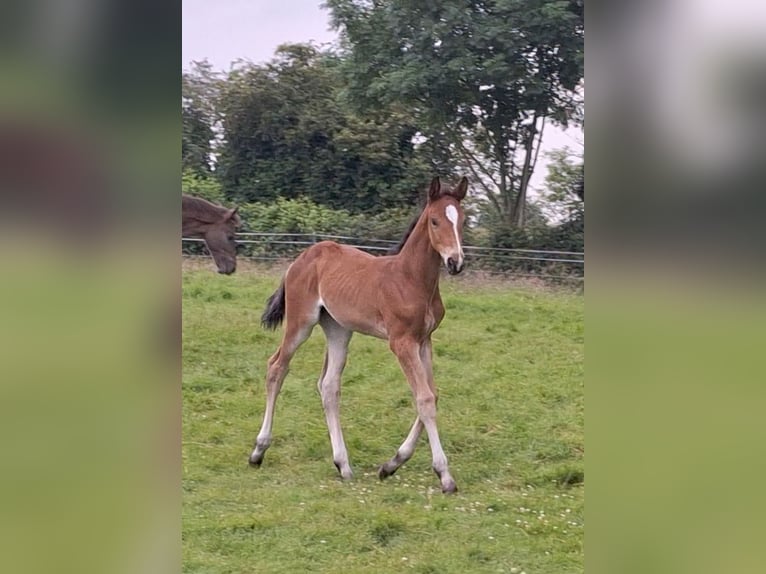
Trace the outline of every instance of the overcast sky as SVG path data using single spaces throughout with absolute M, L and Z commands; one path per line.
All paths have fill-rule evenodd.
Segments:
M 259 63 L 271 59 L 277 46 L 284 43 L 313 41 L 320 44 L 336 40 L 337 34 L 329 29 L 329 13 L 320 7 L 322 0 L 183 0 L 183 23 L 182 56 L 183 68 L 188 69 L 190 62 L 206 59 L 217 69 L 228 70 L 230 63 L 238 59 L 244 59 Z M 582 151 L 583 134 L 579 129 L 570 129 L 566 133 L 551 126 L 546 126 L 538 166 L 529 185 L 536 190 L 542 186 L 546 172 L 544 155 L 545 151 L 567 146 L 576 151 Z
M 328 13 L 320 7 L 320 0 L 183 0 L 183 29 L 182 52 L 183 65 L 185 70 L 192 61 L 206 59 L 217 68 L 228 71 L 230 63 L 239 58 L 251 60 L 256 63 L 270 60 L 277 46 L 284 43 L 314 41 L 318 43 L 332 42 L 338 35 L 329 29 Z

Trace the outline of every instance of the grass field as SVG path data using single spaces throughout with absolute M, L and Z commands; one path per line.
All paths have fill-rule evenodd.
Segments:
M 209 264 L 189 266 L 183 274 L 183 570 L 189 573 L 415 572 L 422 573 L 583 573 L 584 505 L 584 336 L 582 296 L 458 278 L 442 279 L 442 293 L 448 313 L 433 337 L 435 379 L 440 391 L 438 423 L 442 442 L 460 493 L 445 497 L 430 467 L 430 450 L 424 435 L 413 458 L 388 480 L 379 482 L 375 468 L 394 454 L 414 419 L 410 390 L 386 342 L 355 334 L 342 386 L 341 419 L 355 479 L 343 484 L 337 476 L 316 383 L 322 365 L 324 341 L 319 327 L 295 356 L 276 408 L 273 442 L 260 469 L 250 468 L 246 462 L 263 415 L 265 364 L 282 334 L 263 331 L 258 324 L 265 300 L 278 285 L 280 273 L 245 267 L 229 278 L 216 275 Z

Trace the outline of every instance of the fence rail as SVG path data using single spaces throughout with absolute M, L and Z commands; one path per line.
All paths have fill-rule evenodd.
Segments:
M 464 246 L 467 263 L 473 268 L 492 275 L 541 278 L 547 280 L 580 282 L 584 280 L 584 252 L 470 246 Z M 323 240 L 332 240 L 378 255 L 387 251 L 399 242 L 387 239 L 365 238 L 326 234 L 301 234 L 243 232 L 237 234 L 237 242 L 239 246 L 239 258 L 261 261 L 277 261 L 293 258 L 308 246 Z M 182 238 L 182 252 L 186 255 L 206 255 L 204 240 L 195 238 Z

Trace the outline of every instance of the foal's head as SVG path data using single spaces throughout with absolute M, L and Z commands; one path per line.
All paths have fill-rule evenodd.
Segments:
M 454 275 L 462 271 L 464 264 L 464 253 L 462 247 L 463 228 L 465 217 L 461 204 L 466 194 L 468 183 L 464 176 L 455 188 L 449 188 L 442 185 L 438 177 L 434 177 L 429 188 L 428 201 L 423 214 L 428 223 L 429 238 L 432 246 L 440 255 L 450 274 Z

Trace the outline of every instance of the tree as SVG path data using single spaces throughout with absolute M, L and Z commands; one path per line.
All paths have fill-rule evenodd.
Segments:
M 216 204 L 223 205 L 227 203 L 221 190 L 220 183 L 213 177 L 202 176 L 198 173 L 190 169 L 184 169 L 182 173 L 181 188 L 182 193 L 200 197 Z
M 569 122 L 581 120 L 581 84 L 583 73 L 584 0 L 444 0 L 437 2 L 402 0 L 327 0 L 334 27 L 339 29 L 348 55 L 346 69 L 351 97 L 361 108 L 376 109 L 397 102 L 413 110 L 423 137 L 449 147 L 448 153 L 459 159 L 470 172 L 497 214 L 509 225 L 524 226 L 528 185 L 535 166 L 546 121 L 566 126 Z
M 582 155 L 572 153 L 568 148 L 549 152 L 548 173 L 546 177 L 546 190 L 544 197 L 548 214 L 558 222 L 549 232 L 549 240 L 550 248 L 572 251 L 584 251 L 584 245 L 585 196 L 584 183 L 584 161 Z
M 182 165 L 184 169 L 188 169 L 197 173 L 209 173 L 211 168 L 210 163 L 210 157 L 212 152 L 211 141 L 214 135 L 212 130 L 205 120 L 199 109 L 192 106 L 182 107 Z
M 582 156 L 574 154 L 568 147 L 546 153 L 550 161 L 547 166 L 548 172 L 545 179 L 546 189 L 543 195 L 546 202 L 545 210 L 549 218 L 559 222 L 573 220 L 584 216 L 584 162 Z
M 220 85 L 218 77 L 208 62 L 193 62 L 191 71 L 182 73 L 182 169 L 204 176 L 210 175 L 212 165 L 212 155 L 214 151 L 215 130 L 219 124 L 217 110 L 217 98 Z
M 218 170 L 226 197 L 239 202 L 269 201 L 279 197 L 287 199 L 305 197 L 325 206 L 348 209 L 351 213 L 374 212 L 415 202 L 423 185 L 432 175 L 432 170 L 412 141 L 417 131 L 412 116 L 393 104 L 364 115 L 355 113 L 346 100 L 344 79 L 340 72 L 338 55 L 309 45 L 281 45 L 272 61 L 264 65 L 241 62 L 234 67 L 222 85 L 220 108 L 223 140 L 219 151 Z

